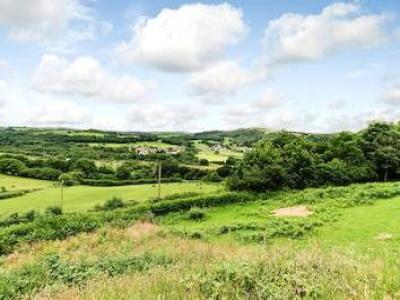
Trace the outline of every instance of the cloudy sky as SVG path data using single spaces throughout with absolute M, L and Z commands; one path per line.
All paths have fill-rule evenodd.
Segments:
M 377 1 L 369 0 L 339 2 L 320 0 L 288 0 L 272 1 L 241 0 L 222 2 L 211 1 L 195 2 L 168 0 L 0 0 L 0 126 L 53 126 L 126 130 L 178 130 L 193 131 L 250 127 L 260 127 L 318 132 L 359 129 L 371 120 L 400 120 L 400 5 L 398 0 Z

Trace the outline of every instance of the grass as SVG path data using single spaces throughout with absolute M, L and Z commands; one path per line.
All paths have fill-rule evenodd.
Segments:
M 53 182 L 49 181 L 32 179 L 13 176 L 11 176 L 0 174 L 0 187 L 4 187 L 9 191 L 25 189 L 32 189 L 47 188 L 53 186 Z
M 174 213 L 156 219 L 151 223 L 137 223 L 125 228 L 108 226 L 91 233 L 85 233 L 59 241 L 43 241 L 20 245 L 15 252 L 0 259 L 1 277 L 24 285 L 27 271 L 38 270 L 44 281 L 24 295 L 29 298 L 50 299 L 300 299 L 398 299 L 400 295 L 399 253 L 400 239 L 400 200 L 398 183 L 381 184 L 363 184 L 346 187 L 311 189 L 266 194 L 256 201 L 221 207 L 197 208 L 190 211 Z M 273 237 L 264 244 L 236 238 L 248 234 L 258 233 L 259 229 L 248 225 L 276 226 L 290 230 L 291 226 L 312 218 L 323 221 L 320 225 L 295 238 Z M 277 208 L 301 204 L 313 210 L 314 214 L 308 217 L 275 217 L 270 213 Z M 154 261 L 164 256 L 170 264 L 154 264 L 144 268 L 133 268 L 125 262 L 132 257 L 138 259 L 145 258 Z M 214 229 L 239 224 L 246 225 L 226 234 L 216 234 Z M 206 232 L 207 235 L 189 239 L 180 233 L 186 230 Z M 44 276 L 49 258 L 58 257 L 50 277 Z M 383 233 L 392 235 L 390 239 L 382 240 L 375 239 Z M 194 212 L 201 213 L 201 218 L 189 217 Z M 181 192 L 184 184 L 177 184 L 176 189 Z M 221 186 L 207 186 L 207 190 L 217 189 Z M 112 270 L 109 276 L 103 270 Z M 334 219 L 323 219 L 333 215 Z M 72 190 L 87 187 L 73 187 Z
M 157 225 L 152 225 L 150 231 L 144 231 L 145 225 L 134 225 L 126 229 L 106 228 L 90 234 L 83 234 L 61 241 L 45 241 L 23 247 L 14 253 L 4 258 L 1 264 L 4 276 L 17 273 L 28 266 L 39 266 L 48 264 L 49 257 L 57 257 L 60 264 L 56 265 L 52 274 L 60 274 L 60 280 L 45 284 L 27 296 L 43 299 L 298 299 L 304 297 L 308 299 L 358 299 L 370 299 L 395 298 L 399 285 L 398 263 L 387 265 L 378 258 L 366 257 L 357 252 L 341 249 L 326 251 L 313 244 L 301 249 L 290 244 L 265 246 L 255 245 L 219 244 L 198 240 L 188 240 L 169 234 Z M 81 268 L 74 268 L 65 266 L 86 266 L 101 265 L 103 269 L 113 267 L 103 263 L 111 257 L 114 262 L 131 256 L 153 258 L 164 257 L 174 263 L 133 271 L 118 268 L 118 276 L 104 276 L 103 272 L 85 273 L 83 278 L 72 276 L 83 272 Z M 79 279 L 79 284 L 64 279 Z
M 322 245 L 331 246 L 341 246 L 362 248 L 366 251 L 377 251 L 383 247 L 393 249 L 398 249 L 400 245 L 400 198 L 395 198 L 391 199 L 377 201 L 374 205 L 370 206 L 353 207 L 343 210 L 342 215 L 338 221 L 318 229 L 310 239 L 317 242 Z M 392 236 L 387 239 L 378 239 L 383 233 Z
M 243 153 L 239 152 L 236 152 L 228 149 L 224 149 L 216 153 L 211 150 L 200 150 L 200 152 L 196 156 L 200 159 L 206 159 L 211 162 L 222 162 L 227 161 L 228 157 L 232 156 L 239 159 L 243 157 Z
M 143 142 L 127 143 L 89 143 L 90 146 L 96 146 L 115 147 L 137 147 L 141 146 L 148 147 L 170 147 L 174 145 L 172 145 L 158 141 L 152 141 L 154 142 L 146 141 L 141 141 Z
M 144 201 L 157 196 L 157 185 L 147 184 L 145 185 L 106 187 L 72 186 L 74 187 L 64 187 L 64 200 L 63 207 L 64 211 L 84 211 L 92 208 L 97 204 L 101 204 L 105 201 L 115 196 L 125 200 Z M 7 177 L 1 176 L 5 186 L 9 186 L 22 187 L 26 186 L 35 187 L 43 187 L 43 189 L 20 197 L 6 199 L 0 201 L 0 215 L 4 215 L 16 212 L 25 212 L 33 209 L 38 211 L 42 211 L 49 206 L 60 205 L 60 188 L 52 186 L 52 182 L 45 182 L 38 180 L 15 177 Z M 162 185 L 162 196 L 179 193 L 194 192 L 207 193 L 221 190 L 222 186 L 218 184 L 208 184 L 200 182 L 185 182 L 181 183 L 170 183 Z
M 241 152 L 235 151 L 230 149 L 224 148 L 218 152 L 213 151 L 208 145 L 204 144 L 199 140 L 195 141 L 195 146 L 199 151 L 198 155 L 196 156 L 200 159 L 206 159 L 210 162 L 222 162 L 226 161 L 229 156 L 232 156 L 239 159 L 243 158 L 243 153 Z

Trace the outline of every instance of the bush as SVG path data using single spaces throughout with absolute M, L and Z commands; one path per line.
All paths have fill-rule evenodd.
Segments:
M 126 205 L 122 200 L 122 199 L 116 197 L 112 197 L 114 198 L 105 201 L 103 205 L 96 206 L 95 209 L 96 210 L 114 210 L 118 208 L 122 208 L 126 206 Z
M 209 161 L 206 159 L 200 159 L 199 164 L 201 166 L 209 166 Z
M 73 186 L 78 184 L 78 182 L 74 179 L 73 174 L 65 173 L 63 173 L 58 177 L 58 181 L 63 181 L 65 186 Z
M 206 175 L 203 179 L 204 181 L 213 182 L 221 182 L 223 179 L 215 172 L 210 172 L 210 173 Z
M 54 215 L 61 215 L 62 213 L 62 208 L 59 206 L 51 206 L 53 207 L 48 207 L 45 209 L 45 213 L 47 214 Z
M 196 208 L 192 208 L 188 213 L 188 219 L 196 221 L 203 220 L 205 218 L 206 214 L 203 210 L 195 207 Z

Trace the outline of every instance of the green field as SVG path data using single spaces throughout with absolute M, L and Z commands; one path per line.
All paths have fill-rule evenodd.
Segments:
M 400 243 L 400 197 L 390 199 L 377 201 L 374 205 L 370 206 L 354 207 L 343 210 L 343 214 L 338 221 L 323 227 L 317 230 L 310 240 L 319 242 L 319 244 L 331 247 L 335 246 L 355 248 L 373 252 L 383 248 L 390 249 L 399 249 Z
M 173 146 L 169 144 L 158 141 L 141 141 L 143 142 L 127 143 L 89 143 L 90 146 L 94 146 L 113 147 L 137 147 L 141 146 L 148 147 L 158 147 L 165 148 Z
M 371 204 L 356 205 L 346 208 L 347 204 L 343 206 L 338 200 L 346 203 L 347 199 L 358 193 L 362 202 L 364 197 L 369 199 L 368 192 L 372 195 L 378 195 L 397 190 L 399 186 L 395 183 L 385 184 L 353 185 L 349 187 L 340 189 L 309 189 L 297 192 L 279 193 L 275 195 L 267 196 L 266 200 L 257 201 L 240 205 L 236 204 L 225 207 L 215 207 L 203 209 L 205 216 L 201 221 L 188 219 L 188 214 L 174 213 L 161 218 L 162 223 L 174 231 L 183 232 L 190 234 L 198 232 L 210 239 L 216 241 L 232 241 L 246 244 L 250 241 L 247 237 L 262 235 L 270 229 L 275 227 L 284 231 L 278 238 L 268 237 L 269 242 L 273 241 L 286 243 L 288 238 L 292 240 L 291 232 L 293 228 L 299 227 L 301 240 L 319 244 L 325 247 L 355 247 L 359 250 L 378 249 L 383 245 L 393 248 L 400 246 L 400 196 L 382 200 L 373 196 Z M 295 206 L 300 203 L 314 213 L 307 217 L 277 217 L 273 214 L 276 209 Z M 318 199 L 321 192 L 327 193 L 323 201 Z M 223 228 L 233 228 L 223 234 L 219 233 Z M 314 221 L 321 224 L 317 226 L 313 226 Z M 331 192 L 333 196 L 329 196 Z
M 377 299 L 398 299 L 400 288 L 399 264 L 398 260 L 400 241 L 400 185 L 396 183 L 355 185 L 341 188 L 325 188 L 265 194 L 260 200 L 224 206 L 204 208 L 205 217 L 197 220 L 189 219 L 190 211 L 180 211 L 148 221 L 130 224 L 126 227 L 105 227 L 95 232 L 79 234 L 64 240 L 42 241 L 20 245 L 16 251 L 0 260 L 6 279 L 13 280 L 15 274 L 32 284 L 26 290 L 31 291 L 36 298 L 45 299 L 301 299 L 350 299 Z M 266 240 L 244 242 L 243 237 L 261 230 L 254 227 L 267 224 L 289 230 L 300 223 L 315 218 L 323 221 L 320 225 L 295 237 L 273 237 Z M 304 204 L 315 213 L 309 216 L 277 217 L 272 214 L 277 208 Z M 216 233 L 220 226 L 241 225 L 248 227 L 232 227 L 232 232 Z M 3 289 L 9 294 L 24 294 L 6 285 Z M 51 271 L 54 276 L 45 276 L 40 270 Z M 186 234 L 191 232 L 202 232 L 203 236 Z M 336 213 L 333 219 L 325 220 L 332 212 Z M 45 288 L 32 289 L 42 283 Z M 38 283 L 32 273 L 42 280 Z
M 53 186 L 54 184 L 53 182 L 42 180 L 38 180 L 26 178 L 11 176 L 0 174 L 0 187 L 5 187 L 6 189 L 11 191 L 14 190 L 28 189 L 47 188 Z
M 92 208 L 97 204 L 100 204 L 109 199 L 115 196 L 127 200 L 144 201 L 157 196 L 157 185 L 147 184 L 145 185 L 107 187 L 74 186 L 64 188 L 64 200 L 63 207 L 65 211 L 83 211 Z M 45 209 L 46 207 L 60 205 L 60 188 L 56 186 L 51 182 L 31 179 L 1 175 L 0 178 L 0 186 L 4 186 L 8 189 L 43 188 L 41 190 L 24 195 L 19 197 L 2 200 L 0 200 L 0 215 L 4 215 L 15 212 L 24 212 L 32 209 L 40 211 Z M 200 182 L 187 182 L 182 183 L 170 183 L 162 185 L 162 196 L 179 193 L 192 192 L 206 193 L 221 190 L 223 186 L 216 184 L 208 184 Z
M 224 149 L 216 153 L 211 150 L 200 150 L 197 156 L 200 159 L 206 159 L 210 162 L 223 162 L 227 160 L 227 158 L 231 156 L 235 158 L 242 158 L 244 154 L 240 152 L 236 152 L 228 149 Z

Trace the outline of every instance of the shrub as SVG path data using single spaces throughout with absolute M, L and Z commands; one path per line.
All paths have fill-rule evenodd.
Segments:
M 196 208 L 192 208 L 188 213 L 188 219 L 192 220 L 197 221 L 201 220 L 205 218 L 206 214 L 203 209 L 198 208 L 194 207 Z
M 114 209 L 125 207 L 126 205 L 122 200 L 121 198 L 113 197 L 114 198 L 105 201 L 103 205 L 98 207 L 97 209 L 100 210 L 116 210 Z
M 201 166 L 209 166 L 209 161 L 206 159 L 200 159 L 199 164 Z
M 62 208 L 59 206 L 50 206 L 52 207 L 48 207 L 45 209 L 45 213 L 47 214 L 54 215 L 61 215 L 62 213 Z
M 63 181 L 65 186 L 73 186 L 78 184 L 78 182 L 74 179 L 73 174 L 65 173 L 63 173 L 58 177 L 58 181 Z

